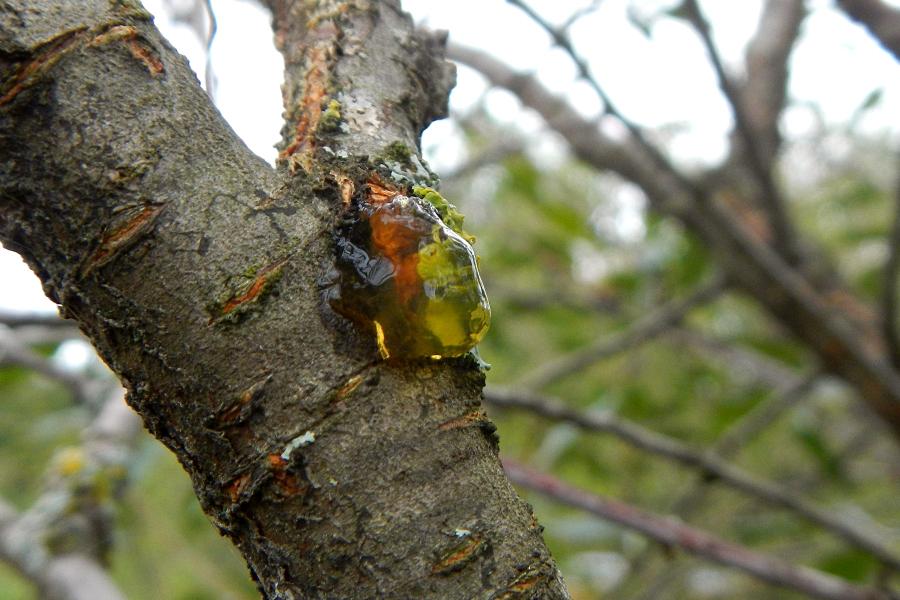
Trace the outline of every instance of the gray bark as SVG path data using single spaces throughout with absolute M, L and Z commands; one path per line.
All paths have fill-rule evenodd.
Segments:
M 402 364 L 378 361 L 373 342 L 323 306 L 316 283 L 333 258 L 332 230 L 341 209 L 341 181 L 360 189 L 371 168 L 367 161 L 393 141 L 414 146 L 428 121 L 439 116 L 449 81 L 436 40 L 417 33 L 396 3 L 324 2 L 307 14 L 308 2 L 276 3 L 277 39 L 287 60 L 285 149 L 297 139 L 299 118 L 325 108 L 309 98 L 317 67 L 325 67 L 324 90 L 333 98 L 340 91 L 346 131 L 308 130 L 302 143 L 273 171 L 242 144 L 211 105 L 184 60 L 162 39 L 141 7 L 130 0 L 60 3 L 44 0 L 0 2 L 0 241 L 24 257 L 66 317 L 75 319 L 119 377 L 148 429 L 175 453 L 190 476 L 203 509 L 243 553 L 263 595 L 270 598 L 564 598 L 568 596 L 528 506 L 518 499 L 502 472 L 492 427 L 480 411 L 483 376 L 467 358 Z

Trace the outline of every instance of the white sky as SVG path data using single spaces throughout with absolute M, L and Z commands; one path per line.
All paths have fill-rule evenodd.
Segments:
M 571 32 L 574 42 L 617 105 L 630 117 L 649 127 L 687 123 L 672 140 L 672 152 L 688 161 L 711 163 L 723 156 L 730 117 L 698 40 L 684 24 L 668 20 L 658 22 L 649 41 L 626 21 L 624 7 L 628 0 L 603 0 L 600 9 L 576 23 Z M 852 24 L 825 0 L 810 0 L 811 13 L 791 62 L 790 96 L 794 101 L 818 103 L 828 124 L 844 123 L 874 88 L 884 89 L 881 103 L 859 124 L 863 131 L 900 137 L 900 66 L 858 26 Z M 213 0 L 219 29 L 212 51 L 212 64 L 217 79 L 216 99 L 221 112 L 253 151 L 273 162 L 281 121 L 281 58 L 273 47 L 268 14 L 250 0 Z M 517 10 L 502 0 L 403 0 L 417 22 L 448 31 L 456 42 L 484 49 L 516 69 L 536 73 L 544 84 L 569 99 L 578 110 L 590 116 L 599 113 L 600 105 L 587 85 L 576 80 L 574 67 L 560 50 L 551 48 L 548 36 Z M 462 114 L 481 100 L 494 118 L 537 136 L 544 129 L 539 118 L 523 109 L 510 93 L 489 90 L 480 75 L 460 66 L 457 86 L 451 96 L 451 110 Z M 706 0 L 701 3 L 714 28 L 715 37 L 727 65 L 738 66 L 745 44 L 755 27 L 762 0 Z M 16 255 L 0 248 L 0 309 L 54 311 L 54 306 L 42 294 L 39 283 Z M 459 134 L 451 121 L 436 123 L 426 132 L 422 147 L 438 173 L 464 160 Z M 189 29 L 165 17 L 164 0 L 147 0 L 144 5 L 157 16 L 156 24 L 201 74 L 205 63 L 202 44 Z M 557 23 L 588 2 L 575 0 L 532 0 L 531 5 L 549 20 Z M 782 124 L 789 135 L 802 135 L 811 122 L 803 109 L 790 109 Z M 675 2 L 663 0 L 643 0 L 636 4 L 644 15 Z M 546 149 L 550 161 L 559 148 L 550 141 L 536 146 Z M 889 1 L 900 8 L 900 0 Z

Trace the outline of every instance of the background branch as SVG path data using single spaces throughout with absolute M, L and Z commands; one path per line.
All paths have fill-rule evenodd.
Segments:
M 777 144 L 777 121 L 783 106 L 787 73 L 787 59 L 805 13 L 802 0 L 769 0 L 765 6 L 758 33 L 750 50 L 760 56 L 763 40 L 761 33 L 765 27 L 765 35 L 778 36 L 777 51 L 767 53 L 769 70 L 776 73 L 767 79 L 771 86 L 754 81 L 752 77 L 762 77 L 760 61 L 756 62 L 757 69 L 748 69 L 748 86 L 765 87 L 764 120 L 751 121 L 747 109 L 756 98 L 742 98 L 738 87 L 731 81 L 712 38 L 711 29 L 696 0 L 683 0 L 680 13 L 694 26 L 706 49 L 722 90 L 730 105 L 737 129 L 737 136 L 743 147 L 749 167 L 757 182 L 760 191 L 759 200 L 765 211 L 775 244 L 790 265 L 799 261 L 799 252 L 796 246 L 797 236 L 786 210 L 785 201 L 774 179 L 772 172 Z M 754 91 L 754 87 L 744 88 Z
M 629 328 L 620 334 L 601 339 L 586 347 L 555 359 L 549 359 L 535 370 L 521 378 L 518 385 L 526 389 L 541 389 L 565 377 L 578 372 L 598 362 L 634 348 L 661 335 L 679 323 L 694 309 L 717 298 L 726 288 L 725 280 L 717 276 L 713 281 L 701 286 L 686 297 L 670 301 L 645 317 L 637 321 Z
M 587 431 L 611 434 L 632 446 L 658 456 L 699 470 L 706 476 L 772 505 L 790 510 L 812 523 L 823 528 L 850 544 L 864 550 L 895 570 L 900 570 L 900 559 L 882 541 L 835 517 L 827 510 L 798 497 L 796 493 L 754 476 L 716 456 L 715 452 L 700 452 L 672 438 L 645 428 L 610 413 L 583 413 L 570 409 L 558 400 L 520 391 L 489 388 L 485 391 L 485 402 L 496 407 L 522 409 L 551 420 L 566 422 Z M 810 384 L 808 377 L 794 393 L 802 393 Z
M 881 311 L 882 326 L 888 352 L 894 365 L 900 368 L 900 339 L 898 339 L 898 306 L 898 279 L 900 279 L 900 169 L 898 169 L 897 182 L 894 192 L 894 216 L 887 243 L 887 257 L 884 267 L 884 277 L 882 291 L 882 300 Z
M 550 476 L 528 468 L 505 458 L 504 467 L 512 482 L 562 503 L 585 511 L 639 532 L 664 545 L 680 549 L 712 561 L 739 569 L 746 573 L 772 584 L 792 589 L 816 598 L 831 600 L 877 600 L 891 598 L 889 594 L 875 589 L 858 587 L 832 576 L 809 568 L 792 566 L 780 559 L 763 555 L 733 543 L 721 540 L 703 531 L 670 519 L 652 514 L 629 505 L 572 487 Z
M 896 437 L 900 438 L 900 375 L 880 351 L 883 343 L 879 329 L 868 319 L 853 319 L 846 311 L 834 308 L 828 298 L 843 295 L 854 297 L 836 284 L 827 297 L 787 263 L 782 256 L 757 238 L 731 214 L 695 186 L 684 187 L 682 180 L 658 165 L 630 140 L 620 143 L 612 141 L 530 76 L 516 73 L 499 61 L 478 51 L 449 45 L 448 54 L 480 71 L 495 85 L 507 88 L 519 97 L 523 103 L 539 112 L 549 125 L 565 137 L 578 157 L 599 170 L 611 170 L 640 186 L 655 209 L 677 217 L 704 242 L 731 281 L 757 300 L 784 326 L 818 354 L 824 367 L 854 385 L 867 405 L 890 425 Z
M 579 76 L 589 84 L 603 104 L 604 112 L 616 119 L 625 126 L 632 138 L 637 149 L 657 168 L 676 180 L 682 187 L 690 189 L 695 192 L 699 192 L 696 184 L 684 176 L 671 162 L 647 137 L 643 130 L 638 124 L 624 116 L 591 72 L 586 61 L 579 55 L 564 29 L 558 29 L 553 26 L 523 0 L 506 0 L 511 4 L 524 12 L 529 18 L 550 35 L 553 42 L 563 50 L 570 58 L 578 70 Z
M 747 129 L 756 143 L 759 158 L 768 171 L 773 168 L 781 143 L 779 121 L 785 105 L 789 72 L 788 63 L 800 33 L 800 28 L 807 14 L 803 0 L 766 0 L 756 31 L 747 48 L 745 57 L 746 79 L 738 86 L 728 81 L 737 105 L 732 107 L 736 115 L 740 113 Z
M 821 373 L 814 372 L 806 378 L 797 378 L 782 389 L 773 393 L 740 418 L 718 437 L 710 449 L 711 454 L 723 460 L 729 460 L 786 412 L 809 397 L 810 390 Z M 630 577 L 622 582 L 640 583 L 640 597 L 650 599 L 656 597 L 675 575 L 675 570 L 680 574 L 684 570 L 679 561 L 668 561 L 663 573 L 657 575 L 651 579 L 647 575 L 656 548 L 648 547 L 630 561 Z M 696 478 L 690 489 L 675 500 L 667 514 L 689 522 L 705 507 L 703 502 L 715 481 L 701 475 Z
M 745 380 L 774 389 L 785 389 L 794 386 L 798 380 L 798 373 L 784 364 L 762 353 L 717 339 L 694 328 L 679 326 L 668 332 L 666 339 L 673 345 L 695 353 L 727 370 L 739 380 Z
M 88 405 L 96 396 L 98 391 L 95 384 L 88 378 L 56 365 L 50 360 L 41 356 L 29 348 L 18 339 L 16 331 L 0 325 L 0 366 L 12 365 L 31 370 L 43 376 L 60 383 L 68 389 L 76 403 Z
M 13 328 L 25 326 L 39 326 L 57 328 L 72 328 L 76 327 L 76 323 L 61 318 L 55 314 L 16 312 L 0 310 L 0 324 Z
M 838 0 L 838 5 L 854 20 L 864 25 L 869 31 L 882 45 L 888 51 L 898 60 L 900 60 L 900 10 L 891 6 L 880 0 Z

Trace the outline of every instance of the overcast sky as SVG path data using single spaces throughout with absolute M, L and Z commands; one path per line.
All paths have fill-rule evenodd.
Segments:
M 672 140 L 672 152 L 688 161 L 714 162 L 723 156 L 730 117 L 697 38 L 685 25 L 667 18 L 658 22 L 649 39 L 628 23 L 624 9 L 627 0 L 603 0 L 600 9 L 580 20 L 571 30 L 573 41 L 589 62 L 594 73 L 626 115 L 650 127 L 683 123 L 689 125 Z M 844 123 L 874 89 L 883 88 L 882 102 L 859 124 L 864 132 L 900 138 L 900 66 L 859 27 L 848 22 L 827 0 L 810 0 L 811 13 L 791 62 L 790 97 L 799 103 L 816 102 L 829 123 Z M 268 14 L 250 0 L 213 0 L 219 26 L 211 57 L 216 80 L 216 100 L 221 112 L 253 151 L 272 162 L 281 122 L 281 58 L 273 47 Z M 577 80 L 574 67 L 560 50 L 552 48 L 548 36 L 517 10 L 502 0 L 403 0 L 416 21 L 437 29 L 446 29 L 456 42 L 484 49 L 515 68 L 536 73 L 543 83 L 567 98 L 585 115 L 597 115 L 601 105 L 587 85 Z M 460 67 L 457 86 L 451 96 L 451 110 L 462 114 L 482 100 L 493 117 L 538 136 L 543 128 L 540 119 L 521 108 L 517 100 L 505 91 L 490 91 L 476 72 Z M 728 65 L 737 66 L 758 18 L 762 0 L 708 0 L 701 3 L 714 27 L 716 41 Z M 54 311 L 54 307 L 43 295 L 36 279 L 15 254 L 0 249 L 0 309 Z M 426 156 L 439 172 L 464 159 L 462 144 L 452 121 L 434 123 L 422 140 Z M 165 0 L 148 0 L 144 5 L 157 16 L 156 23 L 169 40 L 187 56 L 203 80 L 204 48 L 192 31 L 166 17 Z M 533 0 L 531 5 L 553 22 L 560 22 L 588 2 L 573 0 Z M 788 134 L 801 135 L 812 125 L 808 109 L 792 108 L 781 123 Z M 636 3 L 645 16 L 674 2 L 647 0 Z M 546 152 L 560 152 L 546 135 Z

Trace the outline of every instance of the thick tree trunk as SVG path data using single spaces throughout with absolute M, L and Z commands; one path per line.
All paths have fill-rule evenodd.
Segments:
M 378 154 L 416 145 L 420 131 L 441 112 L 452 75 L 439 54 L 441 43 L 416 31 L 395 2 L 275 2 L 277 40 L 285 53 L 287 120 L 280 170 L 272 170 L 241 143 L 210 104 L 184 61 L 157 33 L 148 14 L 132 0 L 61 3 L 46 0 L 19 0 L 0 7 L 0 238 L 6 246 L 22 254 L 67 317 L 75 318 L 128 389 L 130 402 L 153 433 L 175 452 L 190 475 L 204 510 L 244 554 L 264 596 L 272 598 L 567 598 L 567 594 L 528 506 L 518 499 L 501 471 L 493 429 L 479 407 L 483 376 L 467 358 L 400 364 L 378 361 L 373 342 L 324 307 L 316 283 L 333 259 L 332 232 L 344 196 L 363 187 Z

